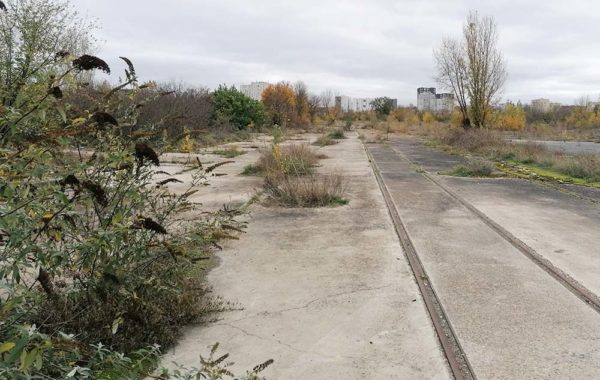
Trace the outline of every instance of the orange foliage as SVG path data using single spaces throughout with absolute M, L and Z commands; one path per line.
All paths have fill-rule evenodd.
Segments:
M 523 108 L 509 103 L 504 109 L 497 114 L 496 121 L 494 124 L 496 128 L 503 130 L 520 130 L 524 128 L 526 123 L 526 117 L 525 112 Z
M 294 90 L 288 83 L 282 82 L 274 85 L 270 85 L 262 92 L 262 101 L 271 119 L 271 123 L 284 127 L 295 124 L 297 115 L 296 108 L 296 98 Z

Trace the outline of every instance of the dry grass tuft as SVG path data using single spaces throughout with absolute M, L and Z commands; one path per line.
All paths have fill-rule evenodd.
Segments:
M 259 171 L 267 175 L 277 175 L 281 174 L 285 175 L 296 176 L 308 175 L 313 173 L 314 167 L 318 162 L 317 154 L 307 145 L 303 144 L 295 144 L 284 146 L 276 145 L 270 150 L 263 151 L 261 156 L 257 165 Z
M 303 177 L 279 176 L 280 177 L 268 176 L 265 181 L 265 189 L 271 199 L 277 204 L 289 207 L 320 207 L 332 205 L 344 205 L 349 202 L 344 197 L 347 190 L 347 186 L 346 182 L 342 176 L 338 174 L 329 174 L 327 175 L 311 175 Z
M 276 204 L 289 207 L 318 207 L 330 205 L 341 205 L 349 202 L 344 197 L 346 190 L 346 182 L 342 176 L 337 174 L 321 175 L 314 174 L 314 167 L 317 163 L 319 158 L 326 158 L 326 156 L 317 154 L 308 145 L 294 145 L 282 146 L 275 144 L 270 151 L 263 151 L 258 164 L 247 170 L 254 171 L 258 170 L 265 175 L 264 187 L 269 199 Z
M 219 155 L 224 157 L 227 158 L 234 158 L 241 155 L 245 154 L 247 152 L 242 151 L 236 146 L 232 146 L 225 149 L 213 151 L 213 154 Z
M 491 176 L 495 169 L 495 165 L 491 162 L 484 159 L 477 158 L 469 160 L 466 164 L 457 166 L 448 174 L 450 175 L 462 177 L 487 177 Z
M 317 138 L 317 139 L 313 144 L 313 145 L 322 147 L 324 146 L 328 146 L 337 144 L 338 142 L 330 136 L 328 135 L 324 135 Z
M 430 131 L 426 134 L 436 142 L 464 152 L 474 153 L 492 160 L 509 162 L 517 164 L 528 165 L 590 183 L 600 182 L 600 155 L 576 155 L 550 151 L 540 144 L 528 143 L 514 143 L 507 141 L 502 134 L 496 131 L 482 129 L 465 130 L 461 128 L 437 128 L 435 132 Z

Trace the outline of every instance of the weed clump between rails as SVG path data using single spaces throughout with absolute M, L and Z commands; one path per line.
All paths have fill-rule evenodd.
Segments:
M 265 175 L 264 188 L 269 198 L 273 203 L 289 207 L 319 207 L 331 205 L 342 205 L 349 202 L 344 198 L 347 190 L 346 180 L 340 174 L 316 174 L 313 169 L 318 162 L 319 157 L 308 145 L 295 145 L 281 146 L 275 143 L 270 151 L 263 151 L 256 168 Z

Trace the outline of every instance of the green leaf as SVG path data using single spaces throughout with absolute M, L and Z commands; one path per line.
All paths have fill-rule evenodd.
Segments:
M 28 337 L 26 336 L 22 336 L 17 342 L 15 347 L 11 351 L 9 355 L 4 361 L 7 363 L 11 363 L 15 362 L 28 342 Z
M 35 369 L 39 371 L 40 370 L 41 370 L 43 363 L 42 359 L 42 355 L 37 355 L 36 359 L 35 360 Z
M 112 324 L 112 328 L 111 330 L 113 335 L 116 334 L 120 325 L 121 324 L 125 321 L 124 320 L 122 317 L 118 317 L 120 318 L 115 319 Z
M 28 352 L 25 349 L 21 355 L 21 365 L 20 369 L 23 370 L 27 371 L 32 365 L 39 355 L 39 350 L 36 348 L 31 351 L 32 352 Z
M 64 123 L 68 122 L 67 121 L 67 116 L 65 110 L 63 106 L 59 104 L 56 107 L 57 112 L 59 113 Z

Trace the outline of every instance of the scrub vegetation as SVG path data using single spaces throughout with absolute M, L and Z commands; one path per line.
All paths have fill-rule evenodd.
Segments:
M 194 369 L 172 371 L 156 368 L 161 353 L 175 342 L 185 324 L 203 321 L 229 305 L 211 294 L 201 274 L 212 265 L 211 254 L 223 239 L 236 239 L 246 225 L 237 221 L 238 211 L 227 209 L 207 214 L 189 199 L 196 187 L 207 184 L 213 170 L 223 163 L 186 170 L 192 176 L 181 193 L 171 193 L 167 184 L 180 181 L 176 174 L 160 170 L 160 150 L 181 143 L 181 135 L 190 136 L 183 125 L 155 122 L 170 117 L 168 112 L 160 113 L 155 105 L 163 104 L 165 110 L 187 105 L 211 104 L 204 92 L 180 92 L 185 101 L 173 98 L 173 93 L 160 93 L 155 83 L 139 81 L 132 61 L 121 56 L 125 79 L 117 85 L 89 85 L 92 74 L 111 74 L 112 68 L 101 58 L 86 54 L 91 40 L 87 27 L 78 22 L 67 2 L 48 0 L 2 1 L 0 37 L 11 49 L 0 49 L 0 335 L 0 379 L 139 379 L 153 374 L 157 378 L 222 378 L 229 373 L 224 365 L 225 356 L 215 357 L 215 350 Z M 255 379 L 271 360 L 248 372 L 244 379 Z
M 268 199 L 275 204 L 290 207 L 319 207 L 333 205 L 342 205 L 348 203 L 345 197 L 347 190 L 346 180 L 340 174 L 323 174 L 315 173 L 315 167 L 318 163 L 320 155 L 315 152 L 307 144 L 299 144 L 287 145 L 273 144 L 270 150 L 264 150 L 257 164 L 248 169 L 244 172 L 256 171 L 265 176 L 264 187 Z

